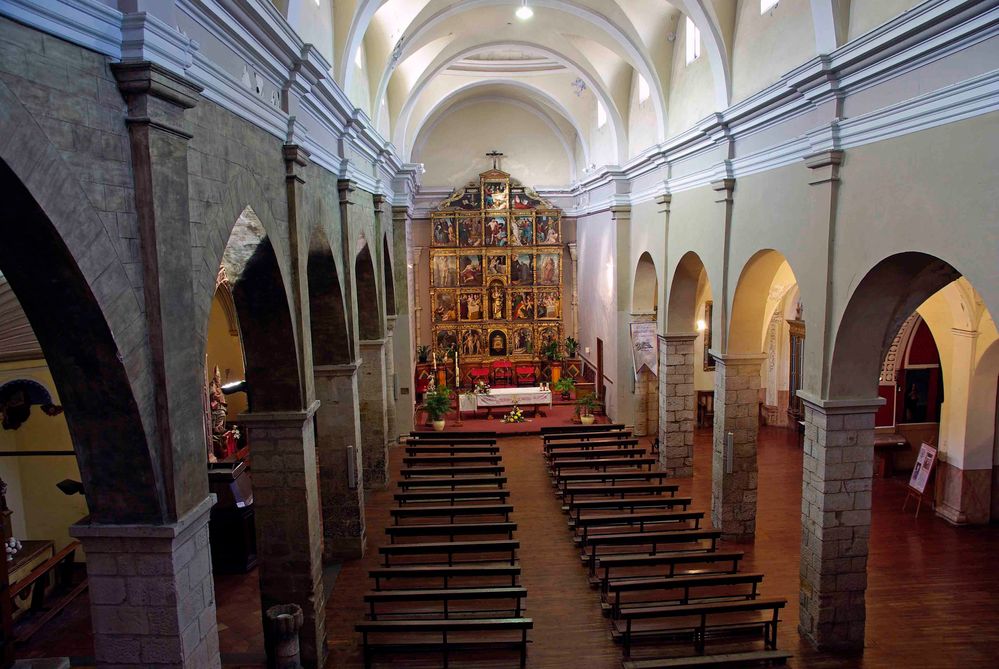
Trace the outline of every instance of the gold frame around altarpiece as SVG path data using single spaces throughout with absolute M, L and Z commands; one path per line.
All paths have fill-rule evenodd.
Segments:
M 476 249 L 485 247 L 484 228 L 483 215 L 477 211 L 457 211 L 455 214 L 455 228 L 457 239 L 457 249 Z M 477 226 L 478 238 L 477 243 L 469 243 L 467 244 L 462 242 L 462 230 L 463 220 L 472 220 L 473 224 Z
M 515 248 L 532 248 L 535 246 L 536 222 L 534 214 L 534 210 L 525 210 L 510 210 L 507 227 L 508 233 L 508 247 L 512 249 Z M 514 244 L 512 240 L 515 238 L 514 229 L 514 220 L 521 218 L 530 219 L 531 231 L 529 244 Z
M 504 211 L 509 212 L 511 199 L 511 180 L 509 174 L 498 170 L 489 170 L 480 174 L 479 182 L 480 192 L 480 204 L 482 212 L 499 212 Z M 503 184 L 505 192 L 504 200 L 501 206 L 487 206 L 487 195 L 486 188 L 487 184 Z M 488 197 L 494 197 L 491 192 Z
M 541 321 L 535 323 L 535 351 L 538 352 L 543 348 L 544 344 L 542 340 L 542 335 L 543 331 L 549 328 L 555 328 L 555 341 L 562 343 L 562 334 L 563 330 L 561 320 L 557 321 Z
M 469 288 L 462 288 L 458 290 L 458 321 L 461 323 L 480 323 L 486 320 L 484 317 L 485 314 L 484 309 L 485 304 L 484 299 L 484 287 L 471 287 Z M 479 308 L 480 318 L 471 318 L 463 315 L 462 305 L 464 301 L 467 305 L 466 296 L 472 296 L 477 294 L 479 298 Z
M 486 264 L 486 268 L 484 280 L 488 287 L 489 282 L 498 278 L 503 280 L 504 284 L 508 286 L 510 279 L 510 254 L 506 247 L 499 249 L 492 247 L 488 247 L 485 252 Z M 489 258 L 502 257 L 505 259 L 503 272 L 499 274 L 491 274 L 489 270 Z
M 488 360 L 494 360 L 508 358 L 510 357 L 510 334 L 508 325 L 498 325 L 494 323 L 485 325 L 485 351 L 482 355 L 483 361 Z M 504 354 L 492 355 L 492 341 L 494 332 L 502 332 L 504 336 L 505 346 Z
M 563 265 L 563 255 L 561 247 L 550 246 L 541 248 L 536 247 L 533 249 L 534 257 L 534 282 L 532 286 L 546 288 L 561 288 L 563 281 L 562 269 Z M 548 257 L 550 256 L 555 257 L 558 265 L 557 270 L 557 278 L 556 283 L 547 283 L 543 284 L 539 283 L 539 278 L 541 269 L 539 260 L 543 257 Z
M 542 287 L 536 287 L 534 299 L 535 305 L 535 321 L 540 322 L 561 322 L 563 310 L 562 297 L 562 292 L 560 287 L 544 286 Z M 557 315 L 553 317 L 548 315 L 542 316 L 539 315 L 539 308 L 542 303 L 542 294 L 554 293 L 558 311 Z
M 484 325 L 470 325 L 458 329 L 458 350 L 461 357 L 467 360 L 475 361 L 488 354 L 481 352 L 487 348 L 488 328 Z M 478 353 L 472 353 L 465 350 L 464 345 L 467 332 L 474 332 L 472 331 L 480 332 L 480 344 Z
M 435 326 L 433 329 L 433 344 L 432 351 L 444 353 L 448 348 L 441 345 L 439 341 L 440 333 L 447 331 L 452 331 L 454 334 L 454 343 L 456 347 L 459 342 L 458 338 L 459 328 L 457 322 L 452 326 Z M 442 361 L 438 360 L 438 364 Z
M 484 257 L 485 259 L 484 247 L 477 247 L 474 249 L 467 249 L 458 251 L 458 274 L 457 278 L 458 282 L 457 288 L 482 288 L 485 284 L 485 274 Z M 462 258 L 479 257 L 479 279 L 477 282 L 465 283 L 462 276 L 463 275 Z

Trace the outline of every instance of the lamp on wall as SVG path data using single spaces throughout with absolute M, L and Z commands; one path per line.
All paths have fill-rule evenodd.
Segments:
M 248 392 L 248 384 L 246 380 L 239 380 L 222 385 L 221 388 L 224 395 L 228 395 L 240 392 Z
M 706 321 L 703 319 L 698 319 L 696 323 L 696 330 L 699 332 L 704 332 L 706 329 Z
M 533 17 L 533 10 L 526 4 L 526 0 L 522 0 L 521 6 L 516 10 L 516 14 L 517 18 L 523 21 L 528 20 Z

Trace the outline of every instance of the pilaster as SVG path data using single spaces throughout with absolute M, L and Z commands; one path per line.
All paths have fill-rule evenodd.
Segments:
M 211 494 L 174 523 L 163 525 L 110 525 L 92 524 L 86 519 L 70 527 L 70 534 L 80 540 L 87 555 L 87 572 L 96 662 L 102 667 L 131 667 L 200 669 L 221 667 L 208 524 L 211 509 L 216 500 Z
M 689 478 L 693 476 L 693 455 L 694 437 L 693 430 L 695 414 L 694 366 L 695 362 L 694 344 L 697 333 L 660 335 L 659 356 L 659 413 L 660 467 L 672 478 Z
M 292 314 L 296 324 L 296 330 L 301 334 L 302 344 L 298 349 L 299 378 L 304 380 L 304 393 L 306 402 L 312 399 L 315 394 L 312 376 L 308 373 L 311 357 L 311 330 L 307 325 L 308 301 L 306 272 L 309 240 L 302 237 L 309 233 L 308 222 L 304 220 L 305 173 L 309 163 L 309 153 L 297 144 L 286 143 L 282 147 L 282 155 L 285 165 L 285 184 L 287 207 L 289 246 L 291 265 Z
M 385 376 L 386 339 L 360 340 L 360 352 L 363 363 L 360 368 L 360 409 L 363 474 L 364 488 L 369 489 L 384 488 L 388 481 L 388 471 L 387 432 L 388 428 L 387 399 Z
M 722 530 L 724 539 L 739 541 L 752 541 L 755 535 L 758 475 L 757 464 L 758 400 L 761 365 L 765 357 L 761 354 L 721 354 L 712 352 L 716 360 L 713 446 L 712 517 L 713 526 Z M 732 442 L 731 450 L 726 446 L 729 434 Z
M 280 604 L 297 604 L 303 609 L 305 619 L 300 635 L 302 664 L 310 669 L 323 666 L 326 656 L 325 597 L 322 579 L 322 537 L 316 456 L 315 415 L 321 404 L 314 401 L 306 411 L 297 411 L 241 414 L 238 422 L 248 430 L 248 440 L 253 446 L 253 469 L 261 611 Z

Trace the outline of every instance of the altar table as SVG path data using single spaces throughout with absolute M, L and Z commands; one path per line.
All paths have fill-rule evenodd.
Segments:
M 527 387 L 525 388 L 492 388 L 488 394 L 476 394 L 464 393 L 459 395 L 459 411 L 475 411 L 480 408 L 486 408 L 490 410 L 494 407 L 511 407 L 515 405 L 523 406 L 534 406 L 536 411 L 537 407 L 543 405 L 552 406 L 552 391 L 544 390 L 539 387 Z

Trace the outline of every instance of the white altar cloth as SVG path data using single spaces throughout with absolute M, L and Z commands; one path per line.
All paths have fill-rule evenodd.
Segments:
M 552 406 L 552 392 L 538 387 L 526 387 L 522 388 L 492 388 L 488 394 L 463 394 L 459 396 L 460 411 L 474 411 L 479 408 L 502 407 L 512 406 L 516 404 L 521 406 L 540 405 Z

